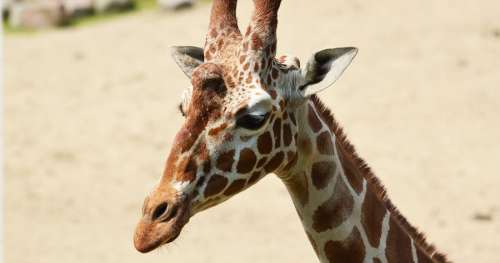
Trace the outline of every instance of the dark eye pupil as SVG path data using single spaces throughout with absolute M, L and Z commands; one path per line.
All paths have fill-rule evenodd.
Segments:
M 236 124 L 239 128 L 240 127 L 248 129 L 255 130 L 261 127 L 265 122 L 269 114 L 267 113 L 268 114 L 260 115 L 253 115 L 249 114 L 242 116 L 237 120 Z

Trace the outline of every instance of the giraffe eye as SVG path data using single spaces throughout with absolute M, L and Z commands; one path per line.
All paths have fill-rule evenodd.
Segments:
M 240 127 L 251 130 L 256 130 L 262 127 L 265 123 L 269 116 L 269 112 L 264 114 L 246 114 L 237 119 L 236 124 L 239 128 Z

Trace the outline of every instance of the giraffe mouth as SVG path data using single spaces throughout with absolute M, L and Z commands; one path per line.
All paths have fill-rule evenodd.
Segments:
M 163 245 L 170 243 L 178 238 L 183 228 L 188 222 L 190 218 L 190 206 L 188 200 L 176 204 L 176 213 L 167 220 L 159 221 L 151 220 L 151 216 L 144 215 L 139 222 L 135 230 L 134 239 L 134 245 L 137 251 L 144 253 L 150 252 Z

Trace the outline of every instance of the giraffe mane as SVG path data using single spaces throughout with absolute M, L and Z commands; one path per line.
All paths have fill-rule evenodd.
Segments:
M 312 95 L 310 98 L 317 110 L 319 115 L 327 124 L 335 135 L 337 140 L 349 154 L 358 168 L 362 175 L 368 181 L 368 187 L 371 187 L 378 199 L 382 201 L 382 202 L 389 211 L 397 223 L 415 240 L 415 244 L 419 247 L 433 259 L 440 263 L 450 263 L 445 254 L 438 251 L 435 246 L 426 240 L 425 234 L 409 223 L 409 221 L 402 215 L 398 209 L 389 198 L 386 190 L 378 177 L 373 172 L 369 166 L 357 153 L 354 146 L 349 140 L 339 123 L 335 119 L 331 111 L 316 95 Z

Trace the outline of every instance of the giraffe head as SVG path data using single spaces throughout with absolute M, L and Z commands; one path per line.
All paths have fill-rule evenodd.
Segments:
M 294 110 L 306 101 L 309 96 L 331 85 L 351 62 L 357 52 L 355 48 L 326 49 L 314 54 L 302 70 L 297 58 L 282 56 L 275 59 L 277 15 L 280 0 L 254 0 L 255 10 L 251 21 L 245 33 L 241 34 L 236 21 L 236 0 L 214 0 L 210 23 L 204 48 L 188 47 L 174 47 L 172 52 L 174 59 L 191 81 L 191 85 L 183 94 L 180 109 L 185 118 L 184 123 L 177 134 L 160 181 L 144 201 L 142 217 L 136 229 L 134 243 L 138 251 L 147 252 L 176 238 L 191 216 L 203 210 L 216 205 L 249 187 L 267 174 L 292 168 L 297 160 L 297 134 L 299 127 Z

